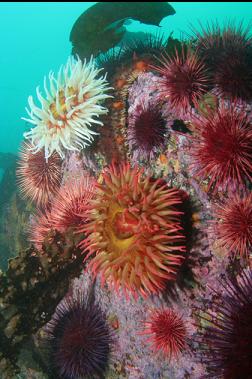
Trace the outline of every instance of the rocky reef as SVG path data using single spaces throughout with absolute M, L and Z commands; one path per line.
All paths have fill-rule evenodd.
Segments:
M 187 41 L 150 35 L 105 53 L 90 61 L 69 59 L 58 76 L 49 75 L 50 89 L 45 86 L 45 96 L 38 94 L 42 110 L 29 99 L 32 130 L 24 136 L 30 141 L 24 155 L 19 158 L 18 175 L 21 192 L 10 194 L 8 201 L 8 230 L 13 251 L 21 253 L 9 260 L 7 270 L 0 275 L 0 371 L 3 379 L 18 378 L 82 378 L 172 379 L 237 378 L 237 372 L 242 372 L 243 378 L 250 378 L 252 374 L 250 361 L 252 341 L 249 315 L 252 311 L 251 263 L 252 232 L 251 189 L 252 165 L 252 78 L 247 69 L 251 63 L 252 41 L 249 29 L 228 22 L 222 30 L 217 24 L 193 33 Z M 25 247 L 19 239 L 23 232 L 30 245 Z M 227 73 L 222 67 L 228 65 Z

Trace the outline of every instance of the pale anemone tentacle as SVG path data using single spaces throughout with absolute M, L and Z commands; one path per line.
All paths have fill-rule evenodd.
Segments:
M 102 121 L 98 120 L 99 116 L 107 114 L 108 109 L 100 104 L 106 99 L 112 97 L 106 93 L 110 88 L 105 76 L 97 77 L 102 69 L 97 69 L 94 63 L 93 56 L 88 63 L 85 59 L 84 63 L 78 58 L 69 57 L 67 61 L 66 65 L 60 67 L 57 75 L 50 71 L 48 77 L 48 81 L 45 76 L 43 85 L 45 96 L 43 96 L 38 85 L 36 92 L 40 107 L 35 104 L 32 96 L 28 96 L 29 109 L 25 108 L 29 118 L 21 118 L 33 125 L 31 130 L 24 133 L 24 137 L 31 142 L 31 150 L 34 154 L 44 148 L 46 160 L 56 151 L 62 159 L 64 158 L 66 150 L 74 151 L 78 151 L 90 145 L 94 139 L 94 135 L 100 134 L 95 130 L 90 129 L 93 124 L 101 126 L 103 125 Z

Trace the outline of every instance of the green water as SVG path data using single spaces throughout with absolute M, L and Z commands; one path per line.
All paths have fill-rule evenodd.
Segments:
M 0 22 L 1 50 L 0 67 L 1 71 L 0 90 L 1 114 L 0 141 L 0 152 L 17 152 L 24 132 L 27 128 L 24 121 L 19 118 L 26 117 L 25 108 L 27 104 L 27 99 L 30 94 L 34 95 L 36 86 L 42 83 L 43 77 L 51 70 L 57 71 L 60 65 L 65 63 L 71 51 L 71 45 L 69 41 L 69 35 L 74 22 L 82 12 L 95 3 L 91 2 L 81 3 L 71 2 L 59 3 L 30 3 L 26 2 L 18 3 L 8 3 L 2 2 L 0 6 Z M 218 20 L 221 24 L 230 19 L 249 22 L 252 14 L 252 2 L 217 3 L 211 2 L 206 3 L 200 2 L 170 2 L 176 11 L 175 15 L 166 17 L 161 23 L 161 28 L 143 25 L 138 22 L 133 22 L 127 26 L 129 31 L 146 31 L 154 33 L 158 30 L 168 35 L 174 30 L 174 36 L 179 37 L 181 32 L 186 32 L 190 31 L 189 24 L 197 25 L 200 20 L 203 24 L 210 20 Z

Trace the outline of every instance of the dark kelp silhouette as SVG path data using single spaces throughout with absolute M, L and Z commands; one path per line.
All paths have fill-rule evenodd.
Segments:
M 81 59 L 88 58 L 92 55 L 97 56 L 100 52 L 105 52 L 119 43 L 123 37 L 126 31 L 124 25 L 127 19 L 133 19 L 141 22 L 147 24 L 158 26 L 164 17 L 175 14 L 175 11 L 172 6 L 165 2 L 116 2 L 118 3 L 110 2 L 105 3 L 99 2 L 91 7 L 81 14 L 74 24 L 70 34 L 70 40 L 73 46 L 72 53 L 78 55 Z

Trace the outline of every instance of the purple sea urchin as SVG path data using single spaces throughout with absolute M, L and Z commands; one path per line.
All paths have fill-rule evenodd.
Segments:
M 243 271 L 238 278 L 230 280 L 225 280 L 223 285 L 224 289 L 224 294 L 216 293 L 212 301 L 211 309 L 199 314 L 201 322 L 204 326 L 200 326 L 200 330 L 197 339 L 200 345 L 200 349 L 197 354 L 198 357 L 206 366 L 208 373 L 204 378 L 219 379 L 238 379 L 236 378 L 249 379 L 252 377 L 252 326 L 251 322 L 252 316 L 252 271 L 249 269 Z
M 72 299 L 64 300 L 59 305 L 53 318 L 48 325 L 48 330 L 49 336 L 48 340 L 51 352 L 51 363 L 52 367 L 60 378 L 65 379 L 74 379 L 79 378 L 92 379 L 101 378 L 107 368 L 109 360 L 110 344 L 112 340 L 111 334 L 108 326 L 105 317 L 98 306 L 90 297 L 86 299 L 82 293 L 77 300 Z
M 129 148 L 133 153 L 133 159 L 137 160 L 142 158 L 147 160 L 153 158 L 157 152 L 159 152 L 164 147 L 165 139 L 165 134 L 167 133 L 166 122 L 162 113 L 160 106 L 156 105 L 140 103 L 138 106 L 135 113 L 129 118 L 127 134 L 128 134 L 127 138 L 128 140 Z

